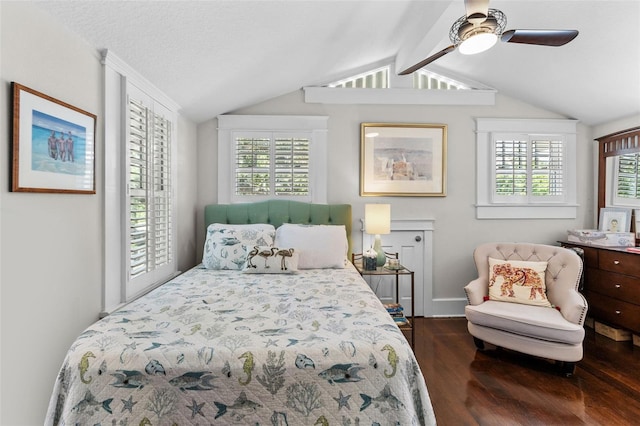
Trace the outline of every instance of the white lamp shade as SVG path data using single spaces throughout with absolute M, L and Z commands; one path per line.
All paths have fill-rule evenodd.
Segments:
M 365 204 L 365 232 L 369 234 L 390 234 L 390 204 Z

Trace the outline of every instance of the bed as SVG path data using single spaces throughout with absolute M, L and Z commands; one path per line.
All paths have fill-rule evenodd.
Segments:
M 323 267 L 337 251 L 344 259 L 350 250 L 351 214 L 350 205 L 321 205 L 272 200 L 261 203 L 206 206 L 207 239 L 202 263 L 87 328 L 70 347 L 55 382 L 45 424 L 181 425 L 192 424 L 310 425 L 410 425 L 435 424 L 435 417 L 422 373 L 409 344 L 373 292 L 348 261 L 334 267 Z M 220 262 L 232 265 L 234 250 L 244 249 L 245 262 L 237 269 L 225 269 Z M 263 236 L 252 228 L 269 225 L 277 229 L 274 242 L 262 240 Z M 243 240 L 237 229 L 261 240 L 254 247 Z M 267 256 L 269 244 L 279 247 L 270 254 L 295 249 L 286 256 Z M 340 229 L 345 239 L 325 236 Z M 321 244 L 323 251 L 313 252 L 314 244 Z M 216 238 L 225 244 L 210 244 Z

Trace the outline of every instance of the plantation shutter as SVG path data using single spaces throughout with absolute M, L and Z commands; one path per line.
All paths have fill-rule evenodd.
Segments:
M 235 169 L 235 195 L 269 195 L 271 188 L 270 184 L 271 180 L 271 145 L 269 137 L 237 137 L 236 142 Z
M 147 164 L 148 160 L 147 150 L 148 130 L 148 110 L 140 103 L 130 99 L 129 105 L 130 111 L 130 131 L 129 152 L 130 169 L 129 176 L 129 210 L 130 232 L 130 255 L 129 278 L 135 278 L 146 272 L 149 261 L 149 238 L 150 234 L 149 225 L 150 207 L 147 202 L 148 170 Z
M 277 137 L 275 141 L 274 167 L 275 195 L 281 196 L 283 195 L 302 196 L 309 195 L 309 148 L 310 146 L 308 138 L 284 137 Z
M 498 197 L 506 197 L 510 199 L 527 195 L 528 159 L 527 152 L 527 141 L 514 138 L 501 138 L 495 141 L 494 157 L 495 165 L 494 194 Z
M 523 203 L 548 202 L 555 202 L 564 200 L 564 178 L 565 162 L 564 142 L 559 139 L 538 137 L 526 135 L 495 135 L 493 146 L 494 175 L 493 182 L 494 187 L 493 198 L 494 202 Z
M 618 157 L 617 184 L 617 197 L 628 199 L 640 199 L 640 155 L 636 153 L 637 154 L 623 154 Z
M 129 231 L 127 238 L 129 253 L 127 269 L 127 297 L 158 281 L 167 274 L 166 269 L 171 268 L 173 262 L 172 245 L 173 225 L 172 208 L 173 204 L 171 140 L 172 136 L 171 121 L 160 113 L 141 101 L 130 97 L 129 102 L 128 179 L 128 209 Z
M 234 134 L 235 150 L 233 175 L 235 180 L 234 193 L 236 197 L 250 197 L 255 201 L 256 197 L 289 197 L 294 198 L 310 196 L 310 151 L 311 145 L 309 136 L 290 133 L 249 132 Z
M 563 158 L 564 160 L 563 142 L 556 140 L 540 140 L 536 139 L 531 141 L 532 173 L 532 195 L 538 197 L 559 197 L 563 195 L 564 179 L 563 173 L 564 169 Z

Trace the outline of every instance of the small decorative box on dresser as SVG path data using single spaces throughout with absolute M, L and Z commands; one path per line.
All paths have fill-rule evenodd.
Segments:
M 590 316 L 605 323 L 620 327 L 633 332 L 635 334 L 640 334 L 640 254 L 627 252 L 625 248 L 601 247 L 569 242 L 562 242 L 563 247 L 579 247 L 584 250 L 584 293 L 589 305 L 588 312 Z

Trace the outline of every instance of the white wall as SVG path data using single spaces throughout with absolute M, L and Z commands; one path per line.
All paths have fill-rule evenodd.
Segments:
M 0 2 L 0 99 L 4 100 L 0 120 L 0 233 L 2 237 L 0 244 L 0 380 L 1 398 L 0 425 L 35 425 L 43 422 L 53 384 L 68 347 L 80 332 L 97 319 L 101 306 L 101 280 L 103 269 L 103 167 L 101 161 L 104 144 L 102 133 L 103 99 L 102 68 L 98 52 L 53 22 L 48 15 L 26 2 Z M 10 181 L 11 118 L 10 84 L 12 80 L 97 115 L 96 150 L 96 195 L 14 193 L 9 191 Z M 194 224 L 196 195 L 196 126 L 185 118 L 179 118 L 179 216 L 178 265 L 184 269 L 195 264 L 195 228 Z
M 634 115 L 618 119 L 611 122 L 601 124 L 593 127 L 593 133 L 594 139 L 602 137 L 620 131 L 640 126 L 640 114 Z
M 475 269 L 472 259 L 472 251 L 477 244 L 488 241 L 524 241 L 554 244 L 558 240 L 565 238 L 568 229 L 592 226 L 594 197 L 592 189 L 594 185 L 592 166 L 592 141 L 590 128 L 578 124 L 578 190 L 579 216 L 574 220 L 476 220 L 475 213 L 475 117 L 552 118 L 565 118 L 499 94 L 495 106 L 463 106 L 333 105 L 305 104 L 301 90 L 234 112 L 234 114 L 274 114 L 329 115 L 329 164 L 328 203 L 350 203 L 353 207 L 353 233 L 358 232 L 365 202 L 390 202 L 393 219 L 435 219 L 434 248 L 434 310 L 439 315 L 461 315 L 464 302 L 463 286 L 474 277 Z M 361 122 L 376 122 L 443 123 L 448 126 L 448 152 L 447 197 L 359 197 L 360 126 Z M 214 164 L 217 139 L 215 120 L 199 126 L 198 142 L 201 154 L 199 160 L 200 177 L 204 168 Z M 207 181 L 199 181 L 199 206 L 216 201 L 216 180 L 212 170 L 207 170 Z M 360 239 L 354 234 L 355 250 L 359 249 Z M 198 248 L 202 245 L 203 237 L 199 235 Z

